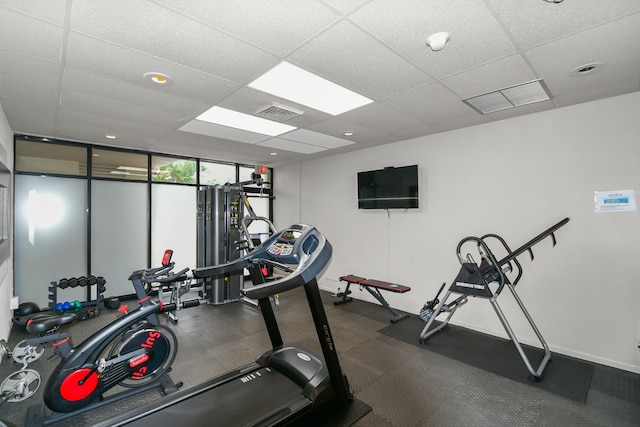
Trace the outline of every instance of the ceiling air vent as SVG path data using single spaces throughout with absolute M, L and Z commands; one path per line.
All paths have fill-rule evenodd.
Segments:
M 304 114 L 304 111 L 298 110 L 291 107 L 275 103 L 273 103 L 257 111 L 254 115 L 263 118 L 274 121 L 281 122 L 285 122 L 301 115 Z

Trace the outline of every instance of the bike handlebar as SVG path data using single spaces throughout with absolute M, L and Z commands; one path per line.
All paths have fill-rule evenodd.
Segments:
M 166 277 L 159 277 L 163 274 L 155 274 L 151 276 L 142 277 L 141 280 L 144 283 L 168 283 L 184 281 L 188 278 L 186 274 L 190 269 L 187 267 L 174 274 L 168 274 L 170 270 L 166 272 Z

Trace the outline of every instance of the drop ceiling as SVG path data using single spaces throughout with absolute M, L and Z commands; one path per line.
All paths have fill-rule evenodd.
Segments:
M 488 0 L 478 1 L 422 0 L 283 0 L 273 1 L 225 0 L 89 1 L 67 0 L 30 1 L 0 0 L 0 103 L 14 133 L 250 164 L 278 165 L 355 150 L 557 108 L 640 90 L 640 2 L 636 0 L 564 0 L 561 4 L 539 0 Z M 369 98 L 375 102 L 335 116 L 252 88 L 248 84 L 285 61 Z M 276 137 L 253 137 L 223 126 L 208 126 L 193 120 L 213 106 L 253 115 L 274 106 L 297 112 L 280 116 L 297 129 Z M 482 115 L 463 100 L 541 79 L 552 99 Z M 451 39 L 441 51 L 432 51 L 424 42 L 431 33 L 449 31 Z M 151 72 L 170 76 L 171 85 L 155 85 L 143 76 Z M 596 67 L 587 73 L 576 72 L 589 64 Z M 104 135 L 114 134 L 118 138 L 110 141 Z

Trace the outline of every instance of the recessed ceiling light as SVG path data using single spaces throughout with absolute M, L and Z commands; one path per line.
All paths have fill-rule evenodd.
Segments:
M 144 79 L 149 83 L 156 85 L 164 86 L 168 86 L 173 83 L 173 79 L 169 76 L 162 73 L 152 72 L 148 72 L 143 75 Z
M 604 64 L 599 62 L 591 63 L 582 65 L 575 68 L 568 74 L 572 77 L 580 77 L 596 73 L 604 69 Z
M 345 136 L 352 136 L 356 133 L 352 131 L 346 131 L 342 134 Z
M 296 127 L 285 124 L 272 121 L 220 107 L 214 106 L 195 118 L 198 120 L 220 125 L 233 128 L 270 136 L 276 136 L 297 129 Z
M 275 156 L 279 153 L 275 152 L 271 152 L 270 154 L 271 156 Z
M 107 134 L 104 136 L 108 139 L 112 139 L 112 140 L 117 138 L 117 136 L 113 134 Z
M 550 3 L 560 3 L 564 0 L 543 0 Z
M 333 115 L 338 115 L 373 102 L 372 100 L 291 64 L 286 62 L 282 62 L 247 86 L 303 105 Z

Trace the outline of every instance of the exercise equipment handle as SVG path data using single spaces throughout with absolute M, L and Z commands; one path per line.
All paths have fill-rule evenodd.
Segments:
M 551 236 L 553 243 L 554 247 L 556 243 L 554 232 L 569 222 L 568 216 L 551 227 L 541 233 L 500 260 L 499 260 L 497 265 L 501 267 L 523 253 L 527 251 L 531 251 L 531 247 L 547 237 Z
M 272 236 L 260 246 L 237 260 L 219 265 L 193 269 L 194 278 L 204 278 L 236 271 L 250 267 L 256 262 L 271 262 L 283 265 L 295 265 L 291 274 L 276 280 L 244 289 L 240 291 L 246 296 L 253 299 L 260 299 L 304 285 L 316 277 L 327 264 L 331 257 L 332 247 L 323 235 L 314 227 L 302 224 L 296 224 Z
M 174 274 L 170 274 L 163 277 L 164 273 L 162 274 L 158 274 L 144 277 L 140 278 L 143 283 L 168 283 L 184 281 L 188 278 L 186 274 L 190 269 L 187 267 Z
M 153 268 L 136 270 L 129 276 L 128 280 L 139 279 L 144 277 L 155 276 L 157 277 L 165 274 L 169 272 L 174 268 L 175 264 L 176 263 L 172 262 L 167 265 Z

